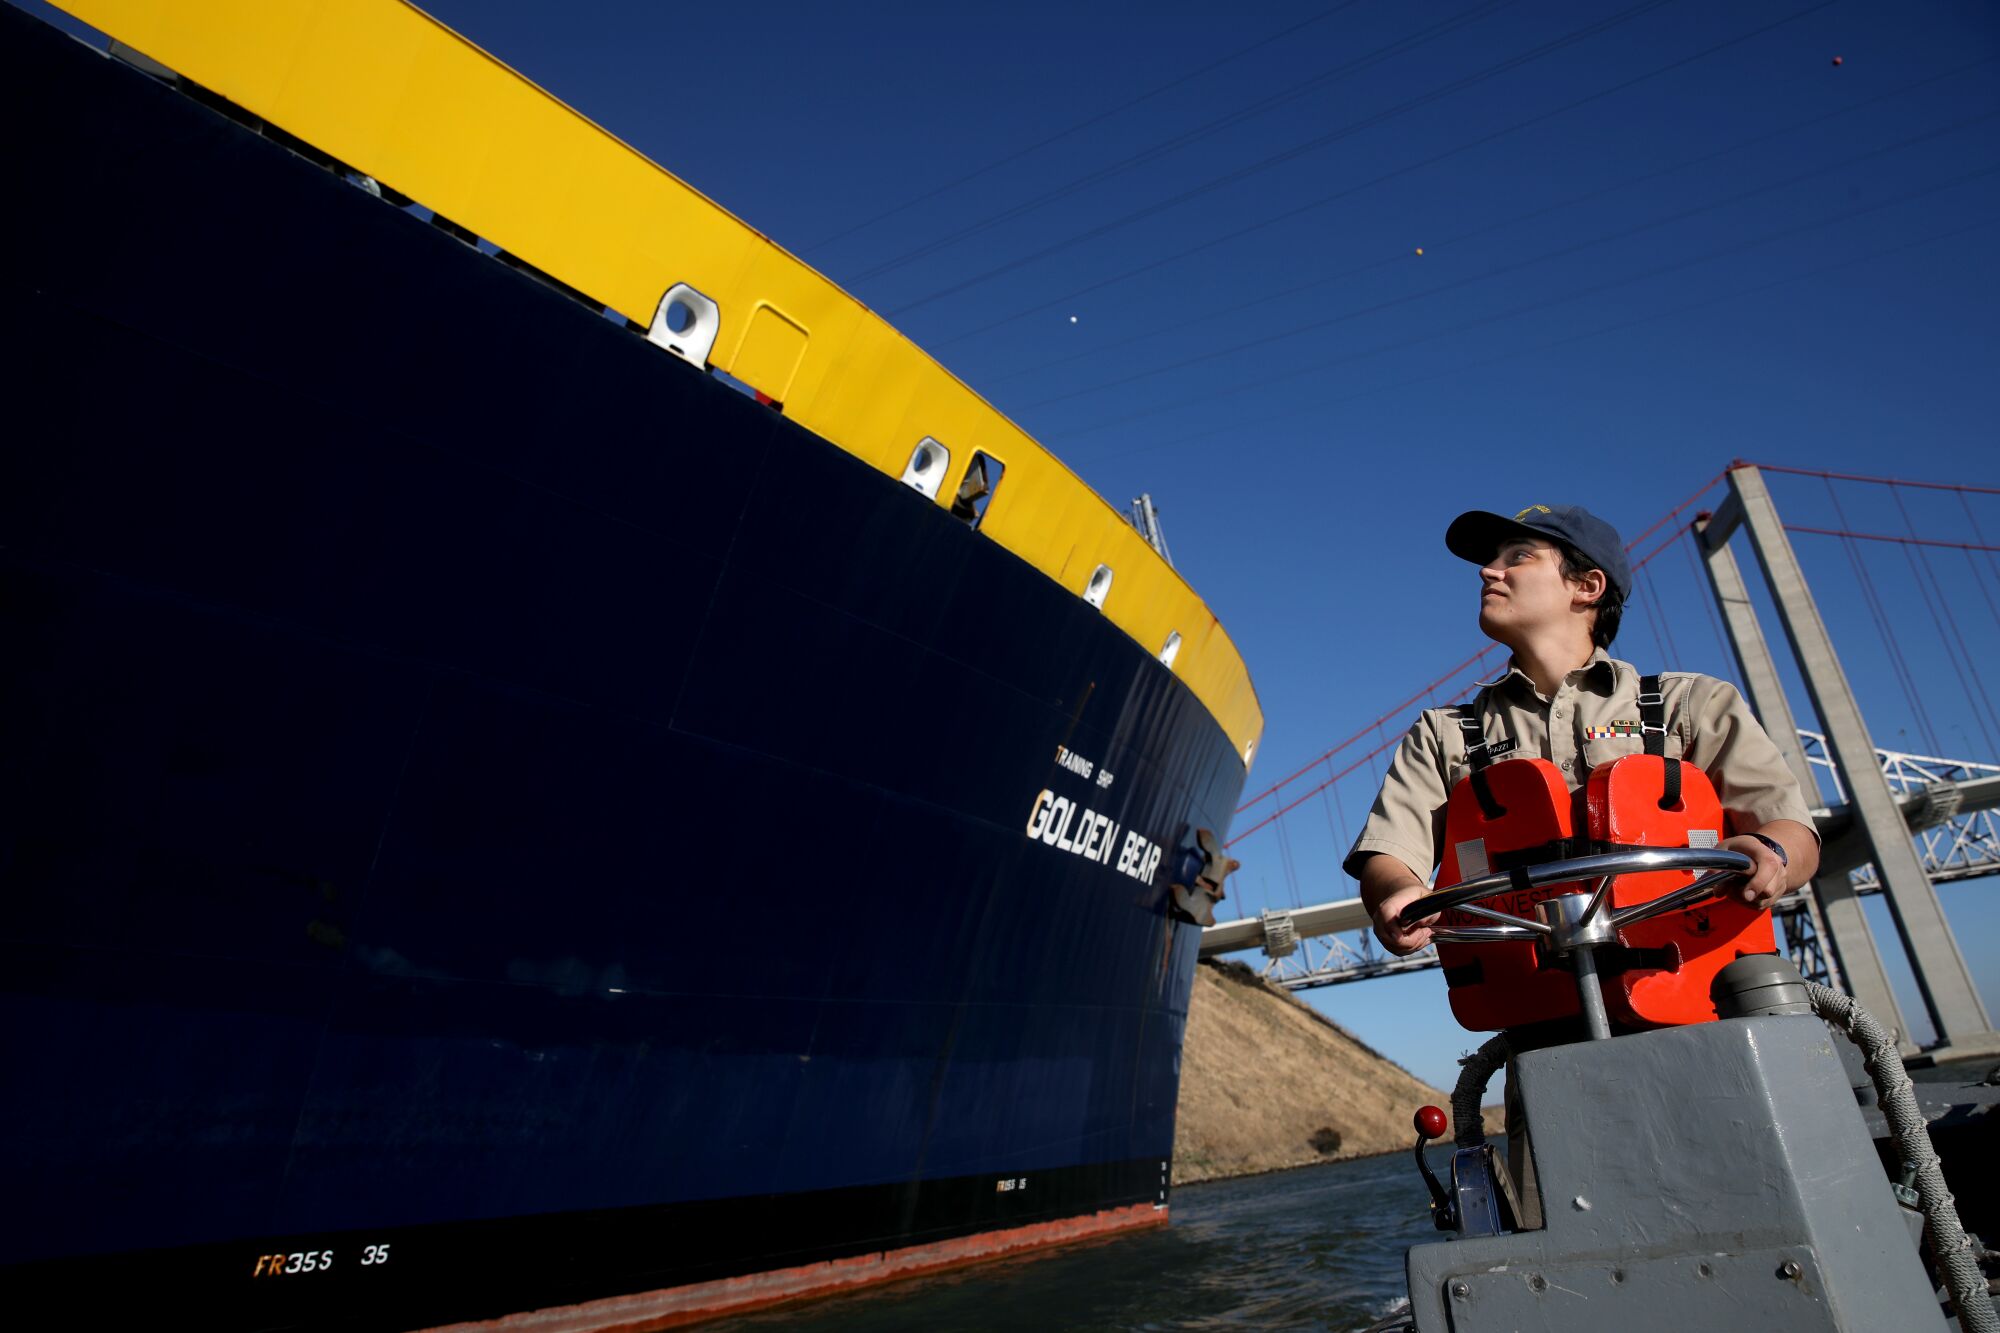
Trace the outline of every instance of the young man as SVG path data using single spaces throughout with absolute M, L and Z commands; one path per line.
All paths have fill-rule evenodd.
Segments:
M 1482 687 L 1475 699 L 1483 734 L 1497 758 L 1538 756 L 1556 763 L 1573 792 L 1585 783 L 1592 768 L 1644 748 L 1634 728 L 1611 725 L 1638 718 L 1641 670 L 1606 655 L 1630 590 L 1630 570 L 1616 530 L 1580 507 L 1532 505 L 1511 518 L 1478 510 L 1459 515 L 1444 535 L 1449 551 L 1480 566 L 1479 627 L 1513 654 L 1504 677 Z M 1781 756 L 1732 685 L 1704 675 L 1662 672 L 1667 754 L 1703 769 L 1720 797 L 1730 834 L 1719 846 L 1750 856 L 1754 868 L 1732 891 L 1746 903 L 1762 907 L 1809 881 L 1818 867 L 1819 845 L 1804 799 Z M 1428 944 L 1434 919 L 1406 928 L 1396 919 L 1404 907 L 1424 895 L 1441 857 L 1446 798 L 1466 770 L 1466 747 L 1451 709 L 1424 711 L 1403 741 L 1343 869 L 1358 880 L 1378 938 L 1395 954 L 1409 954 Z M 1526 1225 L 1538 1223 L 1529 1162 L 1509 1079 L 1509 1157 L 1522 1190 Z M 1570 1033 L 1523 1033 L 1519 1048 L 1572 1038 Z

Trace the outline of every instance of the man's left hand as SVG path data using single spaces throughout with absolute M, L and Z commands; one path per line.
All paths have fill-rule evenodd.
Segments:
M 1752 860 L 1752 869 L 1724 891 L 1725 895 L 1760 910 L 1768 908 L 1787 891 L 1786 864 L 1767 845 L 1754 836 L 1740 835 L 1722 841 L 1719 848 L 1744 854 Z

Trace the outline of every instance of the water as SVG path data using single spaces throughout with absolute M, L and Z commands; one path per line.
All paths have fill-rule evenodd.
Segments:
M 1339 1333 L 1367 1327 L 1404 1298 L 1403 1255 L 1409 1244 L 1434 1238 L 1423 1185 L 1407 1152 L 1232 1181 L 1180 1187 L 1172 1195 L 1172 1225 L 1166 1229 L 1060 1249 L 714 1324 L 729 1333 L 782 1328 L 791 1333 L 854 1333 L 990 1331 L 1285 1329 Z

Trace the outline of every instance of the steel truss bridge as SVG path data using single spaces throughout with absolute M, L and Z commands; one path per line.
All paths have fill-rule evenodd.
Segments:
M 1876 749 L 1882 772 L 1902 811 L 1926 875 L 1936 883 L 2000 874 L 2000 765 Z M 1435 948 L 1398 958 L 1379 948 L 1358 897 L 1296 909 L 1267 911 L 1258 917 L 1219 923 L 1203 931 L 1202 957 L 1258 947 L 1268 956 L 1263 975 L 1289 990 L 1301 990 L 1438 967 Z M 1844 873 L 1859 896 L 1882 891 L 1864 836 L 1849 807 L 1846 785 L 1821 733 L 1799 729 L 1798 735 L 1809 765 L 1826 775 L 1821 788 L 1832 792 L 1832 803 L 1813 811 L 1823 842 L 1821 876 Z M 1809 894 L 1799 893 L 1780 901 L 1776 909 L 1792 959 L 1809 976 L 1827 978 L 1829 970 L 1820 946 L 1821 932 Z

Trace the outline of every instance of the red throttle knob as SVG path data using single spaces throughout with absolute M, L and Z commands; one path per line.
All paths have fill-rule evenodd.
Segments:
M 1448 1118 L 1443 1110 L 1435 1106 L 1426 1105 L 1418 1109 L 1413 1118 L 1413 1122 L 1417 1133 L 1424 1139 L 1433 1139 L 1441 1136 L 1445 1133 L 1448 1123 Z

